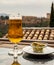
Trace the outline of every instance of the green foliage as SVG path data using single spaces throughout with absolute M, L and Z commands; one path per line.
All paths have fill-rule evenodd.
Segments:
M 51 11 L 50 22 L 50 27 L 54 27 L 54 7 L 53 6 L 54 4 L 52 2 Z
M 40 27 L 48 27 L 49 26 L 49 22 L 47 21 L 42 22 L 40 23 Z
M 32 23 L 29 24 L 22 23 L 24 24 L 22 24 L 24 28 L 25 27 L 48 27 L 49 25 L 49 21 L 41 21 L 43 22 L 39 22 L 35 24 L 36 23 L 30 24 Z
M 9 16 L 0 16 L 1 20 L 4 20 L 9 19 Z
M 0 20 L 5 20 L 5 17 L 3 16 L 0 17 L 2 19 Z
M 0 37 L 2 37 L 3 36 L 1 31 L 0 33 Z
M 7 33 L 8 29 L 8 25 L 6 23 L 6 26 L 3 22 L 1 25 L 0 23 L 0 32 L 2 35 L 2 37 Z
M 8 18 L 9 20 L 9 16 L 5 16 L 6 21 Z

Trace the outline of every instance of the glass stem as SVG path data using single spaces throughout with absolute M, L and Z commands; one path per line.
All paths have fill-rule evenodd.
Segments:
M 16 44 L 14 45 L 14 49 L 13 52 L 14 50 L 14 55 L 13 55 L 16 60 L 18 57 L 18 45 Z
M 17 60 L 17 58 L 14 58 L 15 63 Z

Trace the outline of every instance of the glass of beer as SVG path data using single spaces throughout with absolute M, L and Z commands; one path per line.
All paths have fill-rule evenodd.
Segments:
M 15 55 L 13 56 L 16 57 L 18 56 L 18 46 L 17 46 L 20 41 L 22 40 L 23 36 L 22 23 L 22 15 L 21 17 L 19 13 L 17 16 L 12 15 L 12 16 L 9 17 L 9 21 L 8 25 L 9 23 L 8 28 L 8 38 L 10 42 L 14 44 L 14 47 L 12 51 L 8 53 L 11 55 Z

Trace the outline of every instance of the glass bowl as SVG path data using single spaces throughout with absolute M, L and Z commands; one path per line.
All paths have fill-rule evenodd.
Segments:
M 31 45 L 32 48 L 34 52 L 38 53 L 42 53 L 44 48 L 48 45 L 47 44 L 42 42 L 33 42 Z

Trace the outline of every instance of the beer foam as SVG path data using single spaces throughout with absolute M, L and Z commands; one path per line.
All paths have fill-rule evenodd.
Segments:
M 22 17 L 16 16 L 10 16 L 9 19 L 22 19 Z

